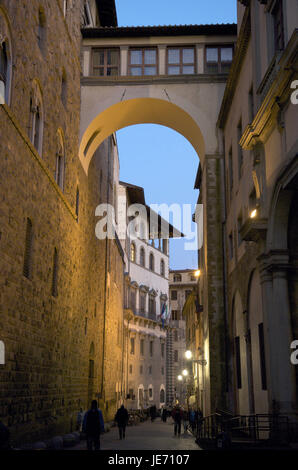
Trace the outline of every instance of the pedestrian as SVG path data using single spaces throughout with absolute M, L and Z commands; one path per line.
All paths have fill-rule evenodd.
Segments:
M 152 423 L 156 417 L 156 406 L 154 405 L 150 407 L 150 411 L 151 421 Z
M 163 422 L 166 422 L 167 420 L 168 413 L 166 408 L 164 407 L 162 411 L 162 418 Z
M 7 450 L 11 449 L 10 444 L 10 433 L 7 427 L 0 421 L 0 450 Z
M 182 415 L 182 411 L 178 405 L 173 409 L 172 414 L 172 415 L 174 422 L 174 434 L 176 437 L 177 433 L 180 438 L 181 433 L 181 425 Z
M 120 440 L 125 439 L 125 432 L 129 417 L 127 409 L 125 408 L 123 404 L 122 404 L 120 408 L 118 409 L 116 414 L 115 416 L 115 420 L 117 423 L 119 431 L 119 436 Z
M 184 433 L 188 432 L 187 431 L 188 425 L 188 415 L 187 410 L 183 409 L 182 412 L 182 416 L 184 429 Z
M 189 421 L 193 435 L 195 432 L 195 412 L 192 408 L 189 413 Z
M 104 432 L 104 422 L 102 413 L 100 409 L 98 409 L 97 401 L 93 400 L 91 404 L 91 408 L 86 413 L 84 417 L 83 424 L 83 431 L 86 435 L 87 441 L 87 450 L 93 450 L 93 445 L 95 450 L 100 450 L 100 434 Z
M 80 410 L 77 414 L 77 431 L 82 432 L 82 427 L 84 415 L 83 409 L 81 407 Z

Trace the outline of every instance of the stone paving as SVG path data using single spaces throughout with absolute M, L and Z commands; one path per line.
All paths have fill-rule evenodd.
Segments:
M 165 423 L 158 419 L 154 422 L 149 421 L 133 426 L 126 427 L 126 436 L 125 440 L 119 440 L 118 428 L 114 427 L 107 433 L 101 436 L 101 449 L 104 450 L 202 450 L 195 442 L 193 435 L 188 432 L 186 433 L 181 432 L 181 437 L 174 437 L 174 427 L 172 419 L 170 419 Z M 86 450 L 86 440 L 80 442 L 77 446 L 71 448 L 70 450 Z

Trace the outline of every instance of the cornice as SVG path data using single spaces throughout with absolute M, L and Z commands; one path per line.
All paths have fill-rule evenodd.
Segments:
M 296 29 L 293 34 L 284 52 L 275 56 L 270 65 L 259 87 L 258 92 L 262 98 L 262 103 L 256 115 L 251 123 L 247 125 L 240 140 L 240 144 L 244 150 L 249 150 L 259 142 L 265 142 L 267 139 L 280 116 L 282 110 L 284 106 L 288 101 L 292 91 L 290 84 L 298 70 L 298 60 L 297 56 L 298 44 L 298 29 Z
M 218 128 L 223 128 L 225 124 L 232 102 L 232 100 L 239 77 L 241 69 L 245 56 L 250 38 L 251 30 L 250 7 L 248 6 L 245 11 L 241 27 L 236 45 L 235 52 L 226 87 L 217 123 Z
M 176 75 L 178 76 L 169 75 L 147 76 L 138 77 L 132 76 L 120 76 L 112 78 L 108 77 L 98 77 L 90 76 L 81 78 L 81 86 L 106 86 L 129 85 L 139 85 L 164 84 L 207 83 L 205 84 L 214 83 L 226 83 L 228 78 L 228 74 L 196 74 L 192 75 Z

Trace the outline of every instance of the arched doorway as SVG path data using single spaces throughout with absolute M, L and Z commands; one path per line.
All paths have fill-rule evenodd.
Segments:
M 255 269 L 252 274 L 250 279 L 248 295 L 248 323 L 251 354 L 251 388 L 253 395 L 253 399 L 254 413 L 268 413 L 267 373 L 266 369 L 265 346 L 265 335 L 263 318 L 262 295 L 259 271 Z
M 233 360 L 234 372 L 235 395 L 236 403 L 236 410 L 237 414 L 246 415 L 250 413 L 249 399 L 248 376 L 247 349 L 247 330 L 241 297 L 239 291 L 237 290 L 234 297 L 233 304 L 233 338 L 234 362 Z

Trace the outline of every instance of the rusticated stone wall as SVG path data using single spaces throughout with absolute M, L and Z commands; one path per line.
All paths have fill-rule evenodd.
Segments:
M 65 22 L 61 8 L 62 0 L 18 1 L 0 0 L 0 12 L 8 23 L 11 32 L 13 71 L 10 103 L 0 107 L 0 188 L 0 339 L 5 343 L 5 364 L 0 366 L 0 419 L 9 427 L 13 442 L 28 442 L 75 429 L 77 411 L 81 408 L 86 409 L 91 398 L 99 398 L 104 406 L 105 417 L 110 419 L 114 413 L 121 375 L 122 341 L 117 329 L 122 328 L 122 304 L 123 264 L 120 250 L 114 240 L 109 243 L 108 257 L 113 260 L 110 266 L 106 261 L 106 243 L 95 238 L 95 207 L 108 196 L 112 203 L 114 181 L 110 170 L 116 163 L 111 140 L 103 143 L 96 153 L 87 177 L 81 168 L 78 157 L 80 106 L 80 2 L 73 2 Z M 42 95 L 44 112 L 44 123 L 42 155 L 38 154 L 28 137 L 31 84 L 34 79 L 39 82 Z M 56 160 L 58 127 L 62 129 L 65 139 L 65 178 L 63 193 L 54 179 Z M 23 276 L 24 255 L 27 217 L 31 219 L 33 232 L 32 266 L 30 278 Z M 40 51 L 37 40 L 38 10 L 40 6 L 44 9 L 46 21 L 46 40 L 44 52 Z M 57 297 L 52 296 L 53 259 L 55 247 L 58 253 Z M 67 79 L 67 101 L 65 106 L 61 100 L 61 80 L 63 68 Z M 79 191 L 79 216 L 76 220 L 76 201 L 77 187 Z M 90 361 L 94 361 L 94 371 L 90 377 Z M 105 350 L 104 373 L 102 365 Z

